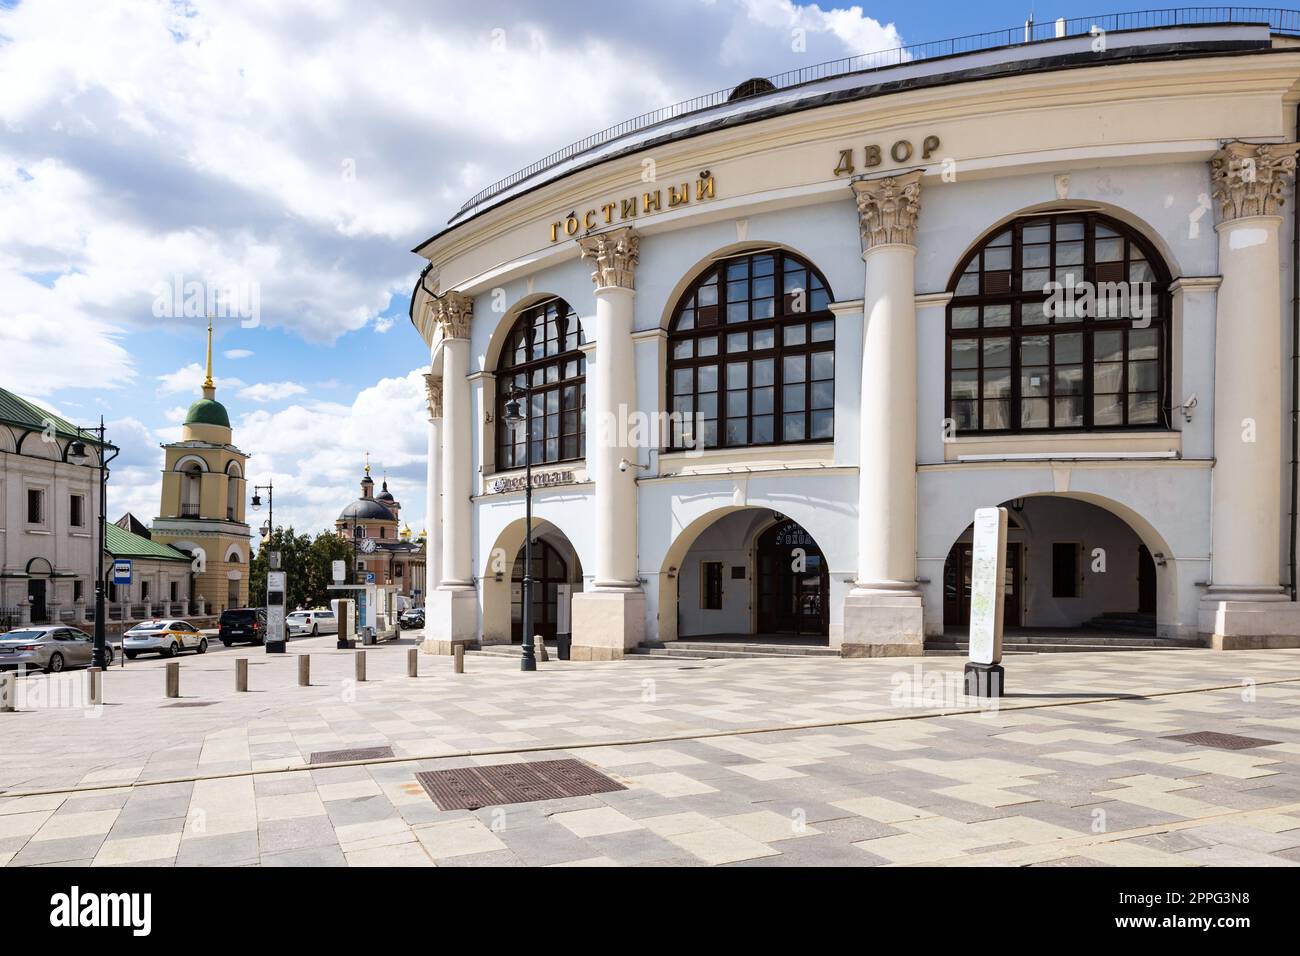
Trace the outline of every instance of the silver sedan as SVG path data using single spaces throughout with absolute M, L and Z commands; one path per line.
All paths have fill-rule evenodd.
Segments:
M 43 670 L 47 673 L 56 673 L 73 666 L 90 666 L 92 662 L 93 638 L 79 629 L 62 626 L 28 626 L 0 634 L 0 669 L 26 668 L 30 670 Z M 105 646 L 109 664 L 113 662 L 113 648 L 110 643 Z

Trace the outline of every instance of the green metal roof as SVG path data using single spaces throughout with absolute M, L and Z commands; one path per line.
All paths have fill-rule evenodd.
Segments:
M 51 423 L 56 433 L 62 437 L 79 439 L 88 444 L 99 444 L 94 434 L 79 432 L 74 424 L 25 399 L 0 387 L 0 422 L 15 425 L 36 431 L 42 431 Z
M 230 423 L 227 411 L 223 405 L 215 400 L 203 398 L 190 405 L 184 424 L 201 424 L 214 425 L 229 428 Z
M 190 563 L 192 559 L 181 551 L 168 545 L 161 544 L 127 531 L 115 524 L 105 523 L 105 551 L 115 558 L 133 558 L 178 561 Z

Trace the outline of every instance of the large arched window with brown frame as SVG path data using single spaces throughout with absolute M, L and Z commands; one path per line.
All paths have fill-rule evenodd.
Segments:
M 814 266 L 791 252 L 769 250 L 723 259 L 704 272 L 679 300 L 669 330 L 668 392 L 671 412 L 670 449 L 730 447 L 833 440 L 834 434 L 834 317 L 828 308 L 833 296 L 825 278 Z
M 1071 213 L 1019 218 L 986 239 L 959 266 L 948 289 L 954 294 L 948 307 L 947 412 L 958 433 L 1021 433 L 1156 428 L 1169 426 L 1169 271 L 1153 245 L 1118 220 L 1098 214 Z
M 543 464 L 585 458 L 586 356 L 580 349 L 586 340 L 578 316 L 564 300 L 556 298 L 529 307 L 516 320 L 503 347 L 496 369 L 496 465 L 499 470 L 525 466 L 526 447 L 522 429 L 513 429 L 505 422 L 505 404 L 515 387 L 529 390 L 528 422 L 532 464 Z

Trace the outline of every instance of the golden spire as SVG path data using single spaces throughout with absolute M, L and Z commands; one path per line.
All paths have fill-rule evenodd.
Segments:
M 370 453 L 367 451 L 365 452 L 366 462 L 364 471 L 366 476 L 369 477 L 370 473 L 370 466 L 369 457 Z
M 213 369 L 212 356 L 212 335 L 213 331 L 212 316 L 208 315 L 207 342 L 206 365 L 206 376 L 203 385 L 203 389 L 204 397 L 209 399 L 213 398 L 215 391 L 215 386 L 212 373 Z

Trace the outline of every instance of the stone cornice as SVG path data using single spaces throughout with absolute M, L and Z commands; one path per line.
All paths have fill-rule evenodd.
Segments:
M 1297 150 L 1300 143 L 1260 144 L 1233 142 L 1225 145 L 1210 159 L 1214 198 L 1221 223 L 1249 217 L 1278 215 L 1295 175 Z
M 470 325 L 473 315 L 473 299 L 465 294 L 453 291 L 449 291 L 436 298 L 433 306 L 434 320 L 441 328 L 445 339 L 465 339 L 469 337 Z
M 610 288 L 635 289 L 635 270 L 639 260 L 639 237 L 631 226 L 583 237 L 576 240 L 584 259 L 591 260 L 595 267 L 592 278 L 597 289 Z
M 868 180 L 857 180 L 851 183 L 858 208 L 862 241 L 864 251 L 879 245 L 893 244 L 914 245 L 916 222 L 919 215 L 922 171 L 916 170 L 900 175 Z

